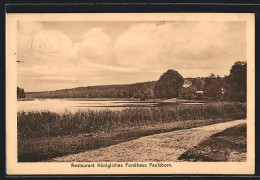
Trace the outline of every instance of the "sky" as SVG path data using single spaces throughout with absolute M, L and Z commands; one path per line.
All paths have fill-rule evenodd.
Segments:
M 35 22 L 25 21 L 18 21 L 17 28 L 17 56 L 19 61 L 17 65 L 18 80 L 17 84 L 27 92 L 40 91 L 46 91 L 69 88 L 111 84 L 127 84 L 141 82 L 158 80 L 163 73 L 170 69 L 176 70 L 184 77 L 205 77 L 213 73 L 221 76 L 228 75 L 231 67 L 236 61 L 246 61 L 246 22 L 232 21 L 223 22 L 177 21 L 150 21 L 145 22 L 95 21 L 75 21 L 71 22 L 65 21 L 39 21 Z

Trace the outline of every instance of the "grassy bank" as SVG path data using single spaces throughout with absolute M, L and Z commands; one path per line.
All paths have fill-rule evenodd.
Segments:
M 242 125 L 237 126 L 216 134 L 212 136 L 208 139 L 197 146 L 190 149 L 179 157 L 179 160 L 186 161 L 193 161 L 214 162 L 221 161 L 226 162 L 230 161 L 237 162 L 241 162 L 246 161 L 247 144 L 247 140 L 246 134 L 247 136 L 246 124 L 242 124 Z
M 46 111 L 18 112 L 18 138 L 23 139 L 28 139 L 44 137 L 58 137 L 68 135 L 75 135 L 83 133 L 91 133 L 110 132 L 116 130 L 114 129 L 145 125 L 147 126 L 159 123 L 164 123 L 169 122 L 191 120 L 216 119 L 218 118 L 225 119 L 241 119 L 246 117 L 246 104 L 242 103 L 221 102 L 219 103 L 212 103 L 201 105 L 191 105 L 193 106 L 186 105 L 168 106 L 144 108 L 130 108 L 119 111 L 104 110 L 98 111 L 91 110 L 79 111 L 75 113 L 67 112 L 61 113 L 57 113 Z
M 228 119 L 209 119 L 205 120 L 194 120 L 180 121 L 164 123 L 158 123 L 154 125 L 134 127 L 123 128 L 119 128 L 115 131 L 101 134 L 96 134 L 92 136 L 85 136 L 85 134 L 72 135 L 59 137 L 46 138 L 24 139 L 18 139 L 18 162 L 31 162 L 51 160 L 53 158 L 71 154 L 79 153 L 84 151 L 97 149 L 110 146 L 140 138 L 145 136 L 178 130 L 187 129 L 219 123 L 229 121 Z

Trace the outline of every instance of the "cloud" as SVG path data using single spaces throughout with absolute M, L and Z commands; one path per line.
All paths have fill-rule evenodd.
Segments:
M 59 31 L 51 29 L 47 29 L 42 23 L 36 22 L 29 22 L 19 21 L 18 24 L 18 45 L 19 53 L 32 53 L 30 52 L 37 53 L 57 53 L 67 51 L 73 45 L 70 39 L 63 33 Z
M 38 31 L 36 32 L 32 38 L 32 52 L 35 53 L 64 53 L 68 51 L 73 47 L 73 43 L 71 41 L 66 35 L 59 31 L 53 30 L 49 30 L 43 27 Z
M 87 59 L 90 61 L 95 62 L 93 61 L 100 63 L 106 63 L 107 60 L 108 62 L 109 51 L 111 51 L 112 41 L 111 37 L 104 32 L 102 28 L 92 28 L 91 30 L 84 34 L 81 38 L 81 39 L 80 43 L 77 44 L 78 52 L 79 57 Z
M 17 48 L 20 55 L 22 55 L 27 54 L 31 52 L 31 47 L 32 41 L 34 34 L 40 30 L 43 26 L 41 23 L 35 22 L 28 22 L 18 21 L 17 26 Z
M 50 89 L 51 84 L 55 89 L 79 86 L 120 83 L 131 83 L 143 81 L 155 80 L 159 79 L 160 75 L 168 69 L 174 69 L 178 71 L 185 77 L 207 76 L 211 73 L 222 75 L 229 74 L 229 71 L 234 62 L 240 60 L 245 60 L 246 56 L 246 25 L 242 22 L 137 22 L 133 22 L 129 28 L 121 32 L 116 36 L 112 36 L 109 32 L 109 28 L 94 26 L 92 28 L 88 27 L 85 33 L 77 39 L 77 43 L 73 42 L 69 34 L 62 32 L 62 29 L 56 29 L 54 24 L 51 29 L 38 22 L 18 22 L 18 58 L 23 61 L 18 67 L 18 81 L 25 84 L 32 89 Z M 38 79 L 42 84 L 37 82 L 38 87 L 29 84 L 35 84 Z M 117 25 L 114 21 L 108 26 Z
M 17 48 L 18 52 L 18 59 L 24 61 L 25 63 L 19 66 L 38 66 L 42 64 L 47 64 L 51 65 L 55 64 L 66 63 L 73 60 L 75 58 L 74 54 L 73 44 L 70 39 L 70 38 L 66 36 L 63 32 L 58 31 L 54 29 L 49 29 L 45 27 L 42 23 L 36 22 L 28 22 L 18 21 L 18 44 Z
M 230 58 L 246 57 L 245 48 L 245 28 L 234 29 L 230 30 L 231 25 L 229 23 L 217 22 L 170 22 L 159 25 L 154 24 L 156 23 L 137 23 L 132 25 L 129 30 L 122 34 L 115 43 L 114 51 L 116 59 L 121 65 L 152 69 L 171 68 L 179 70 L 184 69 L 201 69 L 217 67 L 221 68 L 223 64 L 220 63 L 230 60 Z

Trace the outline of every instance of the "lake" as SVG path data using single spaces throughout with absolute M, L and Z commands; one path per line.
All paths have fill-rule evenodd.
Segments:
M 62 99 L 33 99 L 35 100 L 21 101 L 17 101 L 17 110 L 20 111 L 42 111 L 46 110 L 54 112 L 62 112 L 67 111 L 74 112 L 80 109 L 81 110 L 88 110 L 86 109 L 95 110 L 107 110 L 105 109 L 114 110 L 122 110 L 123 108 L 136 107 L 151 107 L 156 105 L 158 104 L 154 102 L 138 101 L 98 101 L 84 100 Z

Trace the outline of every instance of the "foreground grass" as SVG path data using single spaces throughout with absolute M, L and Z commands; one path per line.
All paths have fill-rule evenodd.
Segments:
M 240 103 L 228 103 L 222 102 L 220 103 L 213 103 L 202 105 L 195 105 L 189 106 L 185 105 L 144 108 L 131 108 L 120 111 L 79 111 L 75 113 L 66 112 L 59 114 L 46 111 L 42 112 L 18 112 L 18 161 L 21 162 L 41 161 L 60 156 L 76 153 L 108 146 L 131 140 L 153 134 L 208 125 L 236 119 L 241 119 L 246 117 L 246 104 Z M 90 133 L 91 136 L 84 137 L 84 133 Z
M 246 128 L 246 124 L 243 124 L 238 126 L 230 128 L 222 132 L 215 134 L 205 141 L 201 143 L 197 146 L 190 149 L 180 156 L 178 159 L 184 161 L 193 161 L 214 162 L 221 161 L 225 162 L 232 161 L 239 162 L 246 161 L 247 143 L 246 135 L 247 133 Z
M 96 134 L 87 137 L 83 134 L 59 137 L 45 138 L 39 138 L 24 140 L 18 139 L 18 162 L 31 162 L 48 160 L 56 157 L 83 152 L 88 150 L 92 150 L 117 144 L 124 142 L 133 140 L 145 136 L 166 132 L 203 126 L 229 121 L 227 118 L 226 120 L 220 119 L 210 119 L 208 120 L 191 120 L 174 122 L 164 123 L 159 123 L 155 125 L 135 127 L 123 128 L 112 132 L 100 134 Z

